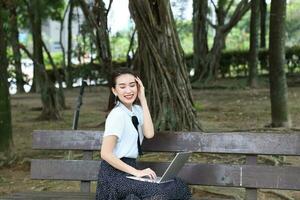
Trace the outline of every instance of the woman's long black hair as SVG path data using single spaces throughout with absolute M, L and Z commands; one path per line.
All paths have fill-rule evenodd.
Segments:
M 112 72 L 109 82 L 109 86 L 110 92 L 108 104 L 107 111 L 108 114 L 119 102 L 119 98 L 114 95 L 111 89 L 116 87 L 116 80 L 118 76 L 125 74 L 130 74 L 136 77 L 138 76 L 138 74 L 129 68 L 125 67 L 122 67 L 118 68 Z M 139 100 L 138 97 L 137 97 L 133 104 L 139 104 Z

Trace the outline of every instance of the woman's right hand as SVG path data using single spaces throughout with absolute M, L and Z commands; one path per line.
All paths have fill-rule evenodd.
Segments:
M 151 179 L 155 179 L 157 176 L 155 172 L 151 169 L 149 168 L 148 168 L 141 170 L 137 170 L 135 174 L 136 177 L 144 177 L 146 176 L 150 178 Z
M 146 99 L 145 94 L 145 89 L 143 84 L 139 77 L 136 77 L 135 79 L 138 85 L 137 84 L 138 90 L 138 97 L 140 101 L 144 101 L 142 100 Z

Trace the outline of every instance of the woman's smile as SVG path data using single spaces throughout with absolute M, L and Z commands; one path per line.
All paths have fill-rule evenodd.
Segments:
M 128 94 L 123 96 L 125 97 L 125 98 L 129 100 L 131 100 L 134 96 L 134 94 Z

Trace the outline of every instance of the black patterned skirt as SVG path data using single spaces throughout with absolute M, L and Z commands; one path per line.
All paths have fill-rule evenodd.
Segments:
M 186 200 L 190 199 L 191 195 L 190 191 L 187 185 L 181 179 L 177 178 L 170 182 L 158 184 L 156 183 L 147 182 L 132 180 L 125 177 L 129 175 L 128 174 L 117 169 L 108 164 L 106 161 L 102 161 L 100 167 L 96 192 L 96 200 L 164 200 L 177 199 Z M 121 160 L 131 166 L 136 168 L 136 160 L 129 158 L 122 158 Z

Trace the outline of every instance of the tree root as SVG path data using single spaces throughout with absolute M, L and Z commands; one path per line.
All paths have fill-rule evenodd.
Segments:
M 232 156 L 227 156 L 215 154 L 205 153 L 201 153 L 203 154 L 195 154 L 194 156 L 197 160 L 200 158 L 206 159 L 213 162 L 217 160 L 224 164 L 229 164 L 242 163 L 245 158 L 245 156 L 236 155 Z M 259 155 L 258 158 L 259 159 L 261 163 L 269 164 L 277 166 L 280 166 L 284 164 L 288 164 L 286 162 L 286 156 L 273 156 Z
M 264 190 L 260 192 L 265 193 L 267 193 L 275 195 L 285 200 L 296 200 L 294 198 L 289 196 L 289 195 L 281 193 L 282 192 L 271 190 Z
M 279 166 L 285 163 L 286 159 L 286 157 L 284 156 L 270 156 L 260 155 L 259 157 L 263 162 L 264 163 L 271 163 L 276 166 Z
M 242 189 L 232 188 L 228 188 L 214 187 L 198 186 L 194 186 L 192 190 L 192 193 L 197 193 L 197 189 L 198 190 L 214 195 L 220 195 L 227 198 L 231 198 L 237 200 L 243 200 L 244 198 L 244 193 Z
M 227 164 L 240 163 L 241 161 L 245 159 L 245 157 L 243 156 L 238 156 L 240 157 L 231 158 L 223 161 L 225 162 L 222 163 Z
M 292 131 L 296 131 L 294 132 L 300 131 L 300 128 L 295 127 L 291 128 L 277 127 L 269 127 L 269 125 L 265 125 L 267 126 L 261 128 L 245 129 L 236 129 L 231 131 L 234 132 L 251 132 L 264 133 L 273 132 L 285 134 L 283 133 L 287 132 L 285 133 L 290 133 Z
M 0 152 L 0 169 L 1 167 L 10 166 L 18 162 L 20 158 L 19 157 L 16 153 L 12 152 Z

